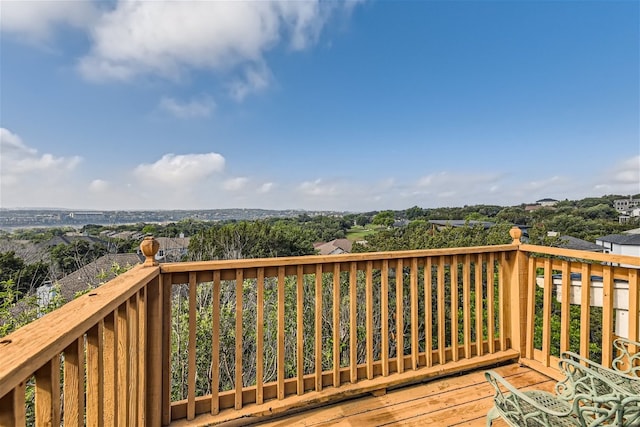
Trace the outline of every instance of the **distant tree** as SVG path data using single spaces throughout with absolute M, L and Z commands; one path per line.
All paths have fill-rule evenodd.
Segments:
M 387 210 L 389 211 L 384 211 L 377 214 L 373 217 L 372 223 L 376 225 L 380 225 L 384 226 L 389 227 L 394 223 L 395 219 L 395 215 L 393 211 Z

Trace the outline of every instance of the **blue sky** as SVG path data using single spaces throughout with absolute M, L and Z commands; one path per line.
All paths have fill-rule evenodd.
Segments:
M 229 207 L 359 211 L 481 204 L 516 205 L 547 197 L 560 199 L 640 192 L 640 1 L 362 1 L 340 2 L 49 1 L 31 2 L 1 0 L 0 79 L 0 207 L 61 207 L 81 209 L 209 209 Z

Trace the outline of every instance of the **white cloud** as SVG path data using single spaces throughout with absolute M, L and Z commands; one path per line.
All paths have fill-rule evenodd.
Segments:
M 66 170 L 72 170 L 78 165 L 81 160 L 80 156 L 74 156 L 69 158 L 57 157 L 51 154 L 47 153 L 39 155 L 37 150 L 24 144 L 19 136 L 4 128 L 0 128 L 0 140 L 1 168 L 2 178 L 10 181 L 25 174 L 34 173 L 53 173 Z
M 267 183 L 263 183 L 258 189 L 258 193 L 263 193 L 261 194 L 269 193 L 274 187 L 274 183 L 272 182 L 265 182 Z
M 212 98 L 206 96 L 197 99 L 193 99 L 186 101 L 180 101 L 170 97 L 166 97 L 162 98 L 159 104 L 159 109 L 176 117 L 181 119 L 198 118 L 205 118 L 210 116 L 215 108 L 215 104 Z
M 51 206 L 65 189 L 65 183 L 82 159 L 78 156 L 64 157 L 54 155 L 50 153 L 39 154 L 38 150 L 29 146 L 23 142 L 20 136 L 5 128 L 0 128 L 0 205 L 15 206 Z
M 106 191 L 110 187 L 109 182 L 106 181 L 101 179 L 96 179 L 90 182 L 88 189 L 92 192 L 98 193 Z
M 336 183 L 326 183 L 321 179 L 317 179 L 313 181 L 307 181 L 303 182 L 298 186 L 298 190 L 303 194 L 307 196 L 321 197 L 334 196 L 338 196 L 338 189 Z
M 152 186 L 159 183 L 175 187 L 184 187 L 195 184 L 213 174 L 218 173 L 223 171 L 225 166 L 225 160 L 223 156 L 217 153 L 211 153 L 202 154 L 187 154 L 183 155 L 167 154 L 153 164 L 140 164 L 134 169 L 134 174 L 146 184 Z
M 92 47 L 90 52 L 79 61 L 79 69 L 86 78 L 94 80 L 128 80 L 143 75 L 154 75 L 177 80 L 191 69 L 214 70 L 223 74 L 239 67 L 244 70 L 242 78 L 233 80 L 230 93 L 237 99 L 242 99 L 250 92 L 263 89 L 269 84 L 270 74 L 264 58 L 265 53 L 284 42 L 292 50 L 304 49 L 316 43 L 329 17 L 338 9 L 348 14 L 354 5 L 334 2 L 277 0 L 273 1 L 232 2 L 204 1 L 119 1 L 113 10 L 103 13 L 91 30 Z
M 235 178 L 231 178 L 224 181 L 223 185 L 223 189 L 227 191 L 239 191 L 243 189 L 245 189 L 244 188 L 248 182 L 248 178 L 244 177 L 237 177 Z
M 258 67 L 248 67 L 244 70 L 243 77 L 235 79 L 230 85 L 230 89 L 229 91 L 232 98 L 239 102 L 243 101 L 248 94 L 261 91 L 267 88 L 271 79 L 270 72 L 264 64 Z
M 2 0 L 1 4 L 2 12 L 2 32 L 12 33 L 20 36 L 23 40 L 34 43 L 42 43 L 51 37 L 56 26 L 61 24 L 79 28 L 89 28 L 98 16 L 98 11 L 94 3 L 89 1 L 16 1 Z
M 632 157 L 621 162 L 616 171 L 614 177 L 614 181 L 624 184 L 635 184 L 640 186 L 640 155 Z

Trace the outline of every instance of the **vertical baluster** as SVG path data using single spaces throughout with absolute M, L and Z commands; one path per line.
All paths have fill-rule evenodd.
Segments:
M 257 336 L 256 349 L 257 353 L 256 362 L 256 404 L 262 404 L 264 400 L 263 386 L 264 374 L 264 268 L 260 266 L 257 270 L 257 300 L 256 331 Z
M 315 351 L 315 391 L 322 391 L 322 312 L 322 264 L 317 264 L 315 270 Z
M 527 309 L 527 320 L 526 343 L 526 356 L 529 360 L 534 358 L 534 336 L 535 328 L 536 286 L 537 288 L 536 279 L 536 266 L 534 257 L 529 257 L 528 262 Z M 501 336 L 502 334 L 502 312 L 503 308 L 501 303 L 500 307 L 501 315 L 500 320 Z M 502 276 L 502 268 L 500 268 L 500 279 Z M 500 291 L 500 297 L 502 297 L 502 293 Z M 502 351 L 504 348 L 500 347 Z
M 470 281 L 471 263 L 470 255 L 466 253 L 463 268 L 463 328 L 465 356 L 467 359 L 472 357 L 471 350 L 471 314 Z
M 114 311 L 105 316 L 103 324 L 103 354 L 104 374 L 103 378 L 104 388 L 103 402 L 104 410 L 104 421 L 105 425 L 114 425 L 116 421 L 115 415 L 117 410 L 117 396 L 118 382 L 116 365 L 117 353 L 117 341 L 118 331 L 116 325 L 116 312 Z M 87 364 L 87 373 L 88 377 L 92 375 L 93 368 L 89 370 L 89 361 Z M 88 381 L 87 390 L 88 395 L 92 388 L 90 387 L 91 381 Z M 89 402 L 87 402 L 88 406 L 87 411 L 87 418 L 89 421 Z M 90 345 L 87 351 L 87 357 L 89 358 Z M 90 334 L 88 334 L 86 339 L 90 340 Z
M 357 299 L 357 262 L 351 262 L 350 265 L 349 286 L 350 316 L 350 379 L 351 383 L 357 383 L 357 319 L 356 315 Z
M 560 348 L 560 353 L 569 350 L 570 338 L 570 302 L 571 280 L 570 276 L 571 272 L 571 265 L 568 261 L 564 260 L 562 262 L 562 279 L 561 314 Z
M 137 364 L 138 362 L 138 376 L 136 393 L 138 405 L 137 410 L 138 415 L 137 424 L 142 425 L 146 424 L 146 419 L 145 412 L 147 395 L 145 386 L 146 382 L 146 372 L 147 366 L 146 353 L 147 331 L 146 323 L 147 315 L 147 291 L 149 284 L 139 291 L 137 296 L 138 314 L 138 328 L 137 332 L 138 338 L 138 343 L 137 347 L 138 351 Z
M 505 266 L 508 265 L 505 252 L 502 252 L 499 266 L 498 281 L 499 303 L 499 328 L 500 350 L 503 351 L 507 349 L 507 322 L 506 301 L 507 297 L 504 273 Z M 535 296 L 535 287 L 533 290 Z M 535 285 L 535 278 L 534 280 L 534 287 Z
M 459 356 L 458 353 L 458 283 L 458 258 L 456 254 L 451 257 L 450 267 L 451 281 L 450 285 L 451 293 L 451 339 L 452 361 L 458 361 Z
M 297 383 L 297 394 L 300 395 L 304 394 L 304 319 L 303 315 L 304 311 L 304 274 L 302 265 L 298 265 L 296 270 L 297 286 L 297 304 L 296 308 L 297 322 Z
M 235 409 L 238 410 L 242 408 L 243 404 L 242 394 L 243 386 L 243 282 L 244 282 L 242 269 L 236 269 L 236 296 L 235 341 Z
M 115 313 L 111 313 L 105 317 L 104 325 L 101 321 L 87 332 L 86 357 L 86 380 L 87 384 L 86 389 L 86 417 L 87 425 L 94 426 L 104 426 L 109 419 L 113 425 L 115 410 L 115 385 L 116 373 L 114 367 L 103 364 L 103 359 L 106 360 L 110 355 L 113 362 L 116 350 L 115 340 L 111 342 L 111 354 L 107 354 L 107 348 L 102 346 L 108 342 L 103 341 L 103 333 L 107 332 L 104 326 L 108 324 L 112 327 L 112 331 L 115 331 Z M 104 392 L 107 386 L 106 379 L 109 379 L 113 389 L 111 402 L 107 402 Z M 107 403 L 114 405 L 108 408 Z
M 494 300 L 495 283 L 494 279 L 495 267 L 495 253 L 491 252 L 489 255 L 487 266 L 487 325 L 488 347 L 489 353 L 495 353 L 495 323 Z
M 278 269 L 278 282 L 277 297 L 278 301 L 277 306 L 278 315 L 277 348 L 277 385 L 278 399 L 284 399 L 285 395 L 284 380 L 284 370 L 285 356 L 284 351 L 285 335 L 285 306 L 285 267 L 281 265 Z
M 145 397 L 146 401 L 146 415 L 144 424 L 152 426 L 161 425 L 162 401 L 162 373 L 164 369 L 162 363 L 162 295 L 160 290 L 161 276 L 158 276 L 147 285 L 146 298 L 147 309 L 146 312 L 146 358 L 147 362 L 146 385 L 143 389 L 142 393 Z M 105 344 L 106 342 L 106 327 L 105 329 Z
M 544 366 L 550 366 L 550 350 L 551 328 L 550 321 L 551 317 L 552 289 L 553 283 L 552 279 L 551 260 L 552 259 L 546 258 L 544 262 L 544 275 L 543 312 L 542 354 Z
M 446 361 L 445 325 L 445 290 L 444 257 L 438 257 L 437 286 L 438 326 L 438 348 L 439 364 L 443 365 Z
M 412 258 L 411 261 L 410 286 L 411 322 L 411 355 L 412 369 L 417 371 L 418 365 L 418 355 L 419 351 L 418 336 L 418 262 L 417 258 Z
M 581 315 L 580 322 L 581 326 L 580 331 L 580 355 L 586 358 L 590 358 L 590 352 L 589 348 L 590 342 L 590 304 L 591 282 L 591 265 L 584 263 L 582 264 L 581 279 Z
M 400 373 L 404 372 L 404 318 L 403 297 L 404 299 L 403 290 L 403 260 L 399 258 L 396 262 L 396 267 L 395 271 L 396 279 L 396 336 L 397 372 Z
M 220 270 L 215 270 L 213 273 L 212 294 L 212 384 L 211 411 L 212 415 L 218 415 L 219 410 L 220 362 L 219 364 L 220 356 L 220 297 L 221 275 Z
M 483 348 L 483 296 L 483 279 L 482 275 L 483 271 L 483 254 L 478 254 L 476 259 L 475 268 L 475 282 L 476 310 L 475 308 L 476 316 L 476 354 L 481 357 L 484 353 Z
M 84 372 L 85 368 L 84 345 L 84 336 L 81 336 L 67 347 L 64 351 L 64 427 L 79 426 L 84 426 L 84 400 L 85 392 L 84 387 L 85 377 Z
M 367 261 L 365 275 L 366 273 L 366 294 L 365 298 L 366 308 L 366 355 L 367 379 L 373 379 L 374 372 L 373 371 L 373 292 L 372 261 Z
M 21 426 L 26 424 L 25 407 L 25 383 L 22 382 L 12 390 L 0 399 L 0 426 Z
M 162 372 L 162 425 L 168 425 L 171 420 L 171 377 L 170 373 L 171 361 L 171 325 L 172 311 L 171 307 L 172 303 L 172 293 L 173 279 L 171 273 L 161 275 L 162 305 L 163 303 L 162 314 L 162 365 L 164 368 Z
M 432 313 L 432 260 L 430 256 L 425 259 L 424 285 L 425 301 L 425 343 L 426 365 L 427 367 L 431 367 L 433 363 L 432 356 L 433 349 L 432 338 Z
M 340 328 L 340 305 L 341 299 L 340 290 L 340 264 L 336 262 L 333 266 L 333 383 L 334 387 L 339 387 L 341 382 L 340 375 L 340 345 L 341 341 Z
M 189 274 L 189 297 L 188 320 L 188 356 L 187 379 L 187 420 L 193 420 L 195 417 L 195 397 L 196 365 L 196 302 L 197 292 L 196 273 L 192 271 Z
M 382 260 L 381 277 L 381 350 L 382 376 L 389 376 L 389 323 L 388 290 L 389 292 L 388 285 L 389 263 L 387 259 Z
M 603 309 L 602 313 L 603 317 L 602 322 L 602 364 L 606 367 L 611 367 L 613 348 L 612 350 L 613 332 L 614 327 L 613 320 L 614 313 L 613 304 L 613 296 L 614 288 L 612 267 L 609 265 L 603 267 Z
M 639 318 L 638 314 L 640 311 L 640 283 L 638 271 L 637 269 L 631 269 L 628 271 L 629 293 L 629 323 L 628 328 L 629 334 L 628 338 L 634 341 L 638 341 L 640 339 L 639 332 Z M 633 354 L 640 350 L 635 346 L 631 346 L 630 350 Z
M 116 362 L 117 380 L 117 421 L 119 425 L 126 425 L 128 422 L 128 415 L 129 389 L 130 371 L 128 362 L 129 344 L 128 327 L 127 323 L 128 301 L 119 306 L 117 310 L 117 358 Z
M 56 426 L 60 424 L 60 392 L 59 387 L 60 377 L 60 359 L 58 354 L 56 356 L 35 372 L 35 420 L 37 426 Z
M 137 391 L 138 369 L 138 338 L 137 334 L 138 330 L 138 319 L 137 294 L 135 294 L 128 300 L 129 309 L 127 315 L 128 334 L 129 338 L 128 359 L 129 382 L 128 383 L 128 425 L 136 425 L 138 416 L 137 411 L 137 404 L 138 398 Z

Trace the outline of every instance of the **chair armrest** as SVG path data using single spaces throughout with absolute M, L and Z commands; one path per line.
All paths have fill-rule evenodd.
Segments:
M 557 394 L 568 400 L 574 399 L 577 394 L 595 397 L 617 392 L 627 394 L 629 393 L 616 387 L 615 382 L 603 375 L 598 366 L 601 366 L 582 358 L 577 353 L 562 353 L 562 357 L 559 361 L 559 368 L 565 374 L 565 379 L 557 383 L 555 389 Z M 588 366 L 584 366 L 581 361 L 586 362 Z
M 638 394 L 640 391 L 640 378 L 629 375 L 614 369 L 610 369 L 572 352 L 562 352 L 559 364 L 561 370 L 567 375 L 572 375 L 575 380 L 585 375 L 585 369 L 592 372 L 599 379 L 600 383 L 593 383 L 597 388 L 597 394 L 606 394 L 614 390 L 626 395 L 633 394 Z M 558 393 L 564 392 L 564 390 L 557 390 L 562 384 L 571 387 L 570 380 L 569 382 L 565 379 L 555 387 Z M 609 383 L 614 388 L 610 390 L 601 383 L 603 380 Z M 561 361 L 567 361 L 565 364 Z M 589 390 L 595 390 L 591 387 Z
M 623 373 L 631 375 L 631 376 L 640 377 L 640 343 L 620 336 L 613 341 L 613 347 L 617 350 L 619 354 L 612 362 L 612 368 Z
M 513 425 L 528 425 L 530 420 L 536 425 L 551 425 L 554 418 L 562 418 L 570 416 L 573 412 L 572 406 L 557 396 L 544 392 L 522 392 L 518 390 L 502 377 L 494 371 L 486 371 L 485 376 L 487 380 L 493 387 L 495 391 L 494 400 L 495 407 L 501 415 Z

